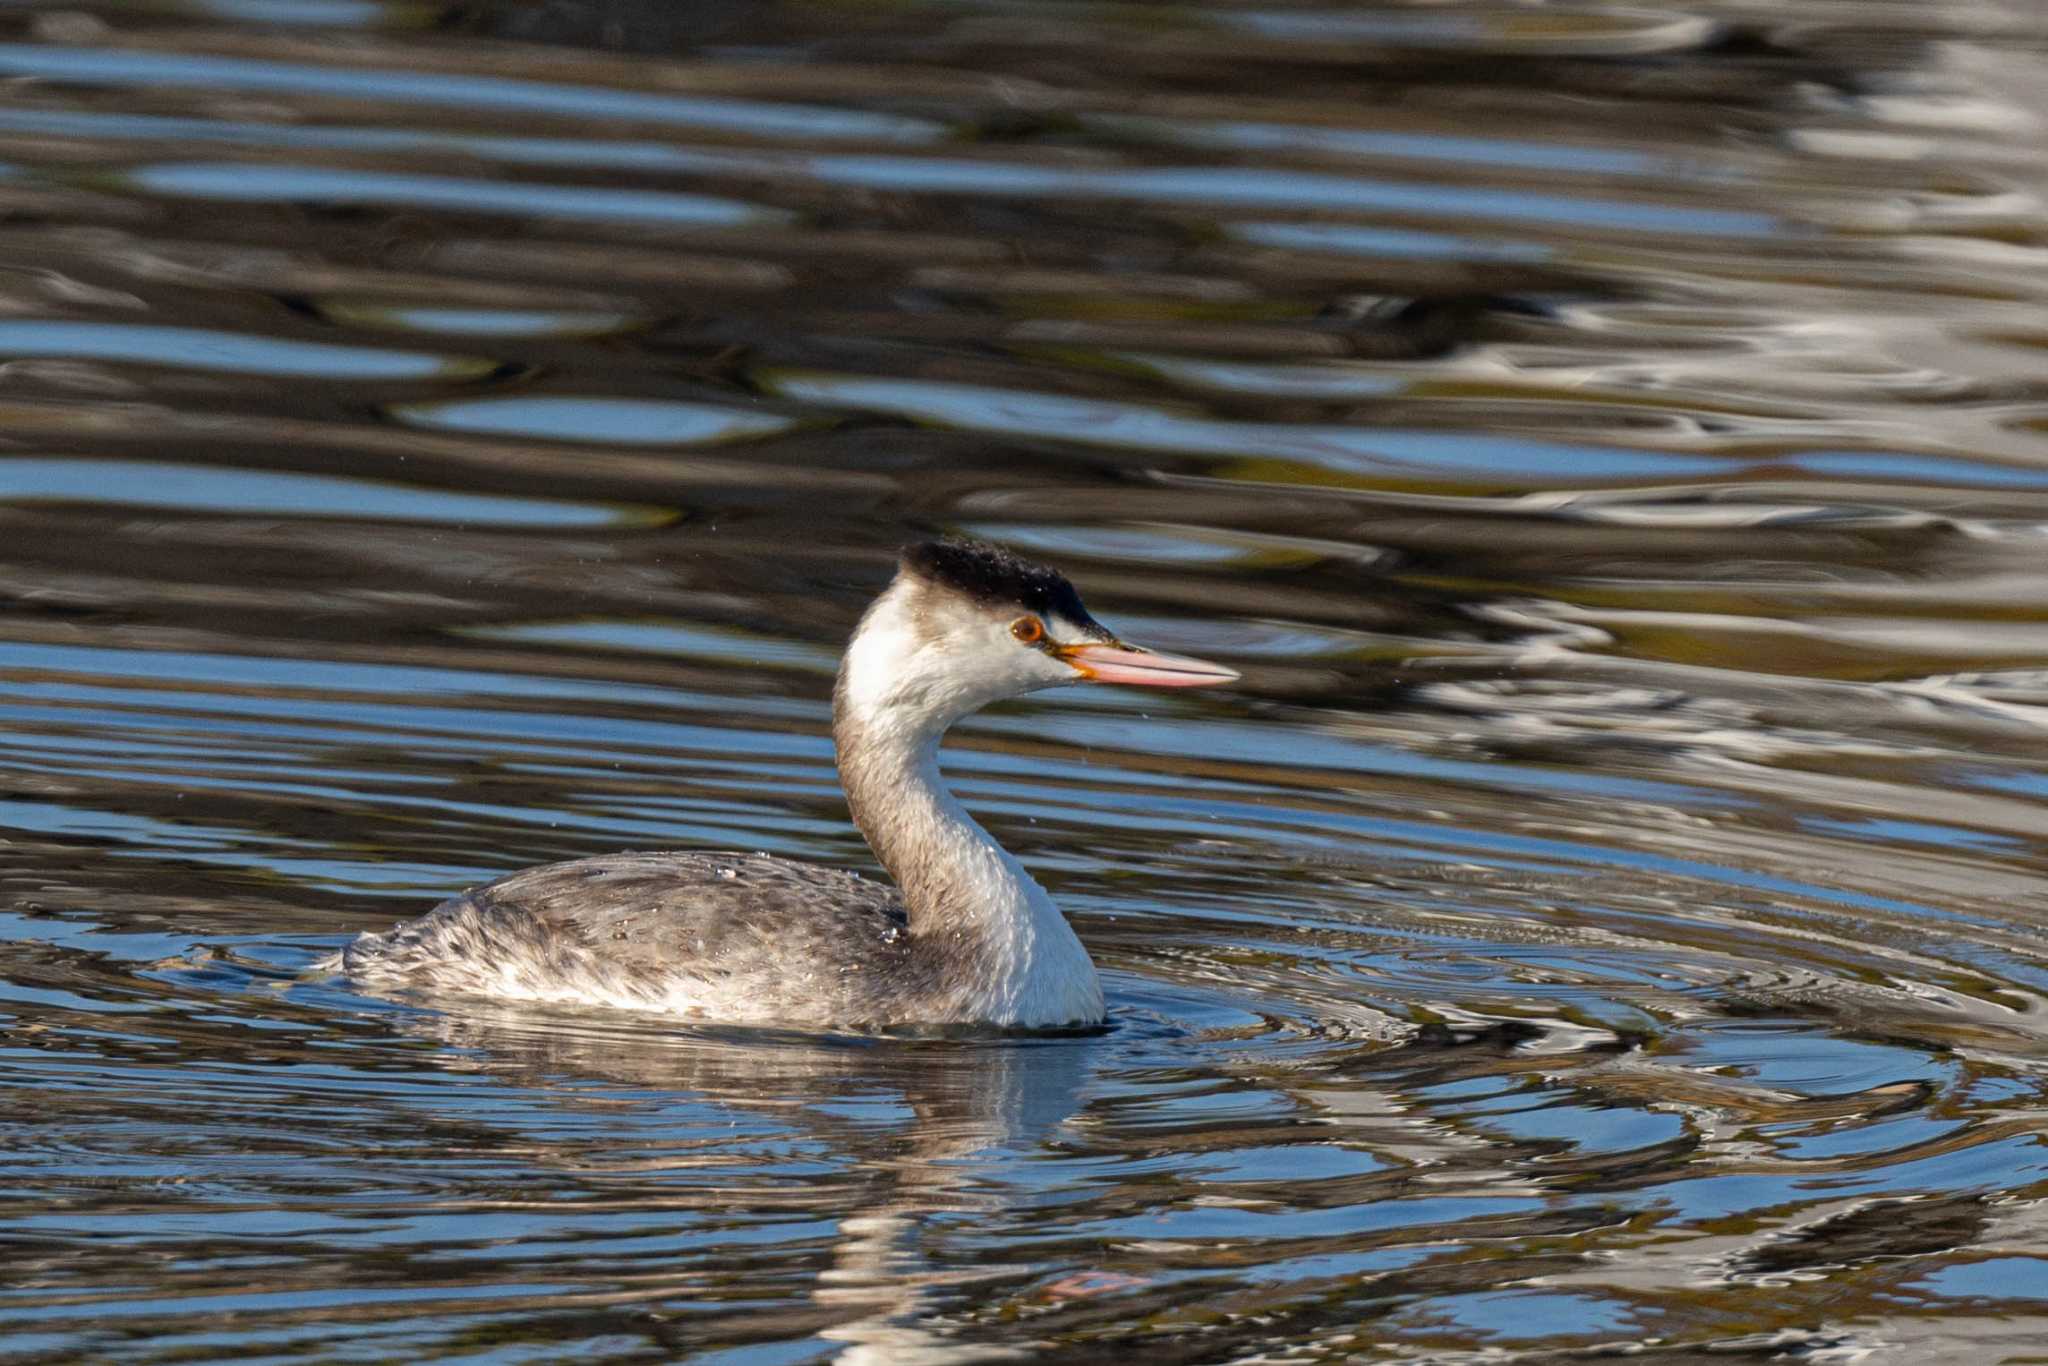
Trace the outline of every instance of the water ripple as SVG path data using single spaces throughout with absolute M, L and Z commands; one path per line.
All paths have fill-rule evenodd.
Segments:
M 2048 589 L 2038 20 L 2021 4 L 1309 7 L 448 5 L 436 0 L 169 0 L 144 6 L 16 7 L 0 129 L 0 1007 L 2 1355 L 15 1360 L 489 1356 L 496 1360 L 1544 1360 L 1565 1355 L 2017 1362 L 2045 1339 L 2048 985 L 2040 900 L 2048 833 Z M 1057 896 L 1103 969 L 1111 1028 L 1084 1038 L 913 1041 L 690 1028 L 615 1012 L 370 998 L 308 968 L 347 940 L 506 869 L 626 847 L 721 846 L 868 867 L 836 787 L 829 727 L 833 660 L 901 543 L 947 530 L 993 536 L 1058 563 L 1119 632 L 1242 668 L 1238 687 L 1182 697 L 1074 688 L 994 709 L 959 727 L 945 760 L 963 801 Z

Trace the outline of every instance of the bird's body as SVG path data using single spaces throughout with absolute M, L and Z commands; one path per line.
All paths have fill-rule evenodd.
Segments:
M 762 855 L 690 852 L 616 853 L 524 870 L 448 899 L 425 916 L 349 949 L 347 968 L 360 983 L 537 1002 L 603 1005 L 745 1022 L 758 1002 L 780 1000 L 794 963 L 805 964 L 807 991 L 774 1011 L 771 1022 L 798 1027 L 829 1025 L 858 1016 L 857 998 L 879 992 L 896 999 L 928 999 L 937 993 L 931 958 L 910 953 L 907 910 L 891 888 L 856 874 Z
M 480 995 L 506 1000 L 630 1008 L 716 1022 L 836 1030 L 970 1023 L 1022 1028 L 1093 1024 L 1102 1019 L 1102 998 L 1092 962 L 1047 897 L 1037 918 L 1013 917 L 1039 933 L 1016 936 L 965 933 L 912 936 L 909 910 L 894 887 L 856 873 L 755 853 L 621 852 L 522 870 L 449 899 L 424 916 L 348 946 L 341 964 L 358 984 L 375 989 Z M 1013 972 L 1012 962 L 1026 958 L 1037 971 Z
M 515 1000 L 627 1007 L 704 1021 L 840 1031 L 964 1025 L 1030 1029 L 1086 1027 L 1104 1019 L 1103 995 L 1090 957 L 1047 893 L 953 798 L 938 774 L 938 742 L 950 723 L 996 699 L 1083 678 L 1171 686 L 1221 682 L 1236 675 L 1212 665 L 1129 649 L 1094 622 L 1064 578 L 989 546 L 952 542 L 913 548 L 891 588 L 870 608 L 848 648 L 835 692 L 834 739 L 851 814 L 897 888 L 848 872 L 757 854 L 685 852 L 623 853 L 526 869 L 464 893 L 384 934 L 364 934 L 328 963 L 368 990 L 470 994 Z

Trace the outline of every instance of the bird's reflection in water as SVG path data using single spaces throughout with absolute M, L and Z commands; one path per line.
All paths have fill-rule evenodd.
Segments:
M 579 1108 L 647 1107 L 685 1101 L 694 1109 L 727 1111 L 729 1120 L 767 1120 L 781 1130 L 774 1144 L 827 1155 L 865 1190 L 850 1200 L 842 1187 L 817 1205 L 858 1211 L 839 1217 L 830 1261 L 811 1289 L 822 1323 L 818 1336 L 846 1346 L 836 1359 L 850 1364 L 1015 1360 L 1027 1352 L 960 1340 L 942 1318 L 946 1304 L 971 1285 L 1019 1279 L 1031 1271 L 1016 1264 L 939 1268 L 924 1245 L 934 1218 L 961 1217 L 976 1223 L 999 1216 L 1012 1205 L 1016 1155 L 1042 1147 L 1078 1112 L 1091 1067 L 1105 1044 L 1099 1036 L 946 1040 L 853 1040 L 745 1030 L 686 1032 L 612 1012 L 500 1007 L 466 1002 L 460 1014 L 409 1014 L 407 1030 L 447 1046 L 443 1064 Z M 650 1165 L 644 1128 L 617 1144 L 609 1163 L 602 1143 L 565 1145 L 557 1158 L 584 1180 L 607 1167 L 639 1177 L 711 1164 L 724 1173 L 748 1164 L 749 1204 L 759 1202 L 759 1130 L 748 1124 L 743 1137 L 678 1151 L 665 1147 Z M 730 1214 L 733 1187 L 718 1180 L 674 1189 L 708 1213 Z M 803 1186 L 820 1180 L 809 1162 L 806 1174 L 774 1178 Z M 787 1204 L 800 1208 L 812 1202 L 800 1189 Z

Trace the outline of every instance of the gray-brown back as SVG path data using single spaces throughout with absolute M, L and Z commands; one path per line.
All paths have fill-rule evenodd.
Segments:
M 944 1018 L 940 997 L 970 964 L 950 963 L 941 946 L 913 941 L 902 901 L 890 886 L 854 874 L 757 853 L 650 852 L 614 854 L 526 869 L 462 894 L 383 935 L 364 935 L 343 951 L 340 966 L 363 985 L 478 993 L 501 997 L 609 1003 L 694 1017 L 842 1028 L 888 1019 Z

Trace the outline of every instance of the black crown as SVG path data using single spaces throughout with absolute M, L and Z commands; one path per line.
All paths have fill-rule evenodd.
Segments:
M 1014 607 L 1041 615 L 1055 615 L 1083 626 L 1095 625 L 1073 585 L 1059 572 L 1027 560 L 1000 546 L 984 541 L 951 538 L 908 546 L 901 555 L 903 569 L 988 607 Z

